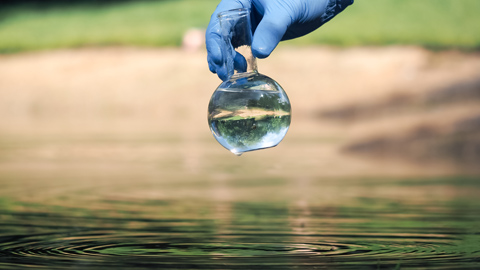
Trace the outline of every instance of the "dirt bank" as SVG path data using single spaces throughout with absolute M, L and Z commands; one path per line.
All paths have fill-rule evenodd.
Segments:
M 271 57 L 258 63 L 260 72 L 275 78 L 286 90 L 292 103 L 292 125 L 285 142 L 285 151 L 295 156 L 310 155 L 297 145 L 319 139 L 328 141 L 315 159 L 330 159 L 325 168 L 338 167 L 348 174 L 367 174 L 371 169 L 381 173 L 422 172 L 459 173 L 476 171 L 478 154 L 478 139 L 473 139 L 479 131 L 463 127 L 480 115 L 478 80 L 480 76 L 480 54 L 454 51 L 433 52 L 414 47 L 361 48 L 338 49 L 334 48 L 298 48 L 280 47 Z M 205 52 L 187 52 L 174 49 L 101 48 L 82 49 L 0 56 L 0 127 L 2 142 L 43 138 L 138 138 L 153 134 L 157 137 L 178 138 L 193 143 L 213 140 L 206 124 L 206 112 L 209 98 L 220 81 L 208 71 Z M 431 127 L 432 132 L 422 136 L 416 131 L 426 126 Z M 465 148 L 464 154 L 452 145 Z M 463 124 L 461 129 L 451 128 Z M 441 142 L 443 138 L 451 143 Z

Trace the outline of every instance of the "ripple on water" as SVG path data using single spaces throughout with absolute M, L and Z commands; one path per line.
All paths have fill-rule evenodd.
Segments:
M 210 234 L 196 233 L 175 234 L 163 233 L 119 233 L 112 231 L 83 231 L 72 233 L 61 233 L 5 236 L 1 237 L 0 254 L 0 266 L 19 265 L 27 266 L 62 267 L 69 265 L 87 265 L 91 267 L 129 267 L 146 268 L 168 266 L 175 268 L 195 267 L 203 269 L 228 268 L 240 268 L 249 269 L 255 265 L 267 267 L 281 266 L 290 267 L 333 266 L 337 269 L 351 269 L 375 266 L 398 266 L 407 267 L 430 266 L 446 267 L 461 263 L 467 268 L 478 264 L 480 247 L 469 256 L 454 248 L 458 236 L 448 235 L 399 235 L 393 238 L 389 235 L 373 234 L 307 234 L 301 235 L 289 233 Z
M 201 200 L 191 202 L 184 200 L 147 201 L 142 199 L 134 200 L 108 200 L 93 198 L 76 197 L 70 201 L 62 199 L 50 205 L 9 202 L 8 207 L 0 211 L 0 269 L 21 269 L 34 266 L 39 269 L 62 269 L 74 267 L 81 269 L 152 269 L 164 268 L 177 269 L 309 269 L 315 268 L 338 269 L 479 269 L 480 257 L 480 235 L 478 231 L 480 224 L 480 215 L 476 204 L 469 200 L 465 203 L 445 204 L 406 204 L 392 203 L 387 200 L 365 200 L 339 206 L 307 205 L 285 202 L 224 202 Z

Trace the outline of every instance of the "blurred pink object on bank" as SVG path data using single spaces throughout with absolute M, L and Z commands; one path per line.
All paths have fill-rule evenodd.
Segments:
M 200 50 L 203 46 L 205 42 L 205 30 L 203 29 L 196 28 L 192 28 L 188 30 L 187 30 L 183 36 L 182 44 L 182 48 L 183 50 L 192 52 Z

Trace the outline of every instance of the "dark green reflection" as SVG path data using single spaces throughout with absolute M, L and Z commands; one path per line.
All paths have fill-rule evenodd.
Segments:
M 264 94 L 258 99 L 249 99 L 247 107 L 252 108 L 261 108 L 269 110 L 276 111 L 290 112 L 291 108 L 290 103 L 284 100 L 283 100 L 276 95 L 270 95 Z
M 235 116 L 227 118 L 212 120 L 212 126 L 218 141 L 225 147 L 230 150 L 240 152 L 244 152 L 264 148 L 272 147 L 278 144 L 283 138 L 288 130 L 291 119 L 290 115 L 278 116 L 267 116 L 263 115 L 259 117 L 243 118 L 239 116 Z

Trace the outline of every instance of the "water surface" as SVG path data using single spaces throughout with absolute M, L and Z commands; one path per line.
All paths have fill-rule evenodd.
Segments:
M 480 204 L 478 200 L 480 185 L 476 177 L 397 178 L 323 177 L 298 173 L 299 177 L 275 175 L 245 160 L 231 167 L 222 159 L 210 160 L 218 169 L 198 172 L 177 170 L 184 165 L 164 163 L 157 172 L 130 161 L 118 167 L 68 160 L 60 165 L 45 158 L 43 164 L 26 166 L 23 171 L 16 167 L 11 156 L 4 155 L 0 195 L 0 269 L 23 269 L 29 267 L 40 269 L 319 269 L 478 269 L 480 258 Z

